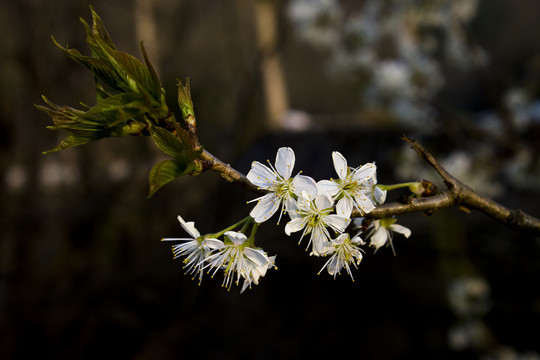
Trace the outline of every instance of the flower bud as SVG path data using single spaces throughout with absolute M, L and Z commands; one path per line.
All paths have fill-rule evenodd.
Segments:
M 422 180 L 417 182 L 410 185 L 409 186 L 409 190 L 418 197 L 425 197 L 435 195 L 438 191 L 437 187 L 431 182 L 427 180 Z

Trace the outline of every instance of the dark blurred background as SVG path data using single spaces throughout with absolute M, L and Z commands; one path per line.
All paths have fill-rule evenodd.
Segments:
M 114 138 L 42 156 L 66 135 L 48 130 L 49 116 L 33 108 L 43 94 L 59 105 L 94 104 L 94 79 L 82 66 L 67 59 L 51 42 L 51 33 L 59 43 L 88 52 L 79 16 L 91 22 L 89 4 L 99 13 L 119 49 L 139 56 L 139 41 L 143 39 L 176 112 L 176 79 L 190 78 L 201 141 L 207 150 L 246 174 L 252 161 L 273 160 L 277 148 L 288 145 L 296 151 L 296 168 L 318 180 L 334 176 L 330 152 L 341 151 L 353 167 L 375 160 L 380 184 L 437 177 L 400 140 L 403 133 L 420 140 L 455 176 L 505 205 L 540 217 L 540 168 L 538 136 L 540 132 L 540 2 L 534 0 L 336 1 L 161 0 L 79 1 L 6 0 L 0 3 L 0 178 L 0 359 L 84 359 L 97 358 L 138 359 L 284 359 L 314 356 L 383 359 L 421 358 L 440 359 L 540 359 L 540 238 L 511 230 L 481 214 L 445 209 L 428 216 L 417 214 L 400 216 L 397 222 L 412 229 L 411 238 L 395 237 L 396 257 L 389 248 L 368 249 L 352 280 L 344 273 L 335 280 L 327 274 L 316 275 L 326 260 L 308 256 L 296 235 L 288 237 L 272 221 L 259 229 L 256 244 L 277 257 L 278 270 L 270 270 L 258 286 L 239 295 L 239 288 L 223 289 L 219 278 L 206 277 L 200 287 L 186 275 L 161 238 L 185 236 L 175 216 L 194 221 L 202 233 L 216 232 L 246 216 L 252 196 L 211 173 L 177 179 L 148 199 L 148 172 L 162 156 L 148 138 Z M 401 193 L 390 193 L 387 201 L 395 201 Z

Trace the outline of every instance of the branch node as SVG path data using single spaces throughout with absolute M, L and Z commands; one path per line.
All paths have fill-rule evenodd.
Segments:
M 511 210 L 508 216 L 507 220 L 508 224 L 517 225 L 518 225 L 524 222 L 524 214 L 522 210 L 520 209 L 514 209 L 516 210 Z

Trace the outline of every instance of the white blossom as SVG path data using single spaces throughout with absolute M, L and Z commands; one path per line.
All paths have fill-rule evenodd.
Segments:
M 368 226 L 368 233 L 366 237 L 370 239 L 370 246 L 375 247 L 375 252 L 381 247 L 390 245 L 395 256 L 395 252 L 392 241 L 393 239 L 393 231 L 401 234 L 407 238 L 411 235 L 411 230 L 401 225 L 395 223 L 397 219 L 393 218 L 384 218 L 382 219 L 375 220 Z
M 285 233 L 289 235 L 294 232 L 303 230 L 299 243 L 306 234 L 311 234 L 308 246 L 312 245 L 312 255 L 319 256 L 324 255 L 333 249 L 330 241 L 331 237 L 327 227 L 329 227 L 338 233 L 342 233 L 350 222 L 349 218 L 340 214 L 344 212 L 337 205 L 338 214 L 332 214 L 333 208 L 333 201 L 330 195 L 324 193 L 318 194 L 313 201 L 306 192 L 302 192 L 299 197 L 297 203 L 298 208 L 297 213 L 285 227 Z
M 263 263 L 262 265 L 253 261 L 249 258 L 247 260 L 247 268 L 246 275 L 244 275 L 244 280 L 242 288 L 241 293 L 247 288 L 251 288 L 251 284 L 258 285 L 260 277 L 265 276 L 267 270 L 272 267 L 277 268 L 275 265 L 275 261 L 276 255 L 270 257 L 266 256 L 266 252 L 262 254 L 267 257 L 267 262 Z
M 355 236 L 351 239 L 348 233 L 343 233 L 335 239 L 331 241 L 333 247 L 332 254 L 330 258 L 321 269 L 318 274 L 326 268 L 329 274 L 334 276 L 334 280 L 338 274 L 339 274 L 344 267 L 354 282 L 354 280 L 350 265 L 351 263 L 356 269 L 363 257 L 362 251 L 359 246 L 365 244 L 359 236 Z
M 202 237 L 199 232 L 195 227 L 193 222 L 185 222 L 181 216 L 177 217 L 183 229 L 192 237 L 188 238 L 163 238 L 162 241 L 181 241 L 184 243 L 173 245 L 172 250 L 175 259 L 185 255 L 186 257 L 183 262 L 187 273 L 193 274 L 193 280 L 196 274 L 199 274 L 199 286 L 202 281 L 203 275 L 204 274 L 202 270 L 206 258 L 211 250 L 221 247 L 222 242 L 217 239 Z
M 270 168 L 256 161 L 252 162 L 252 167 L 246 177 L 258 188 L 268 190 L 268 194 L 250 201 L 257 201 L 257 205 L 250 211 L 250 216 L 254 218 L 257 223 L 263 222 L 269 219 L 281 207 L 280 218 L 284 210 L 289 211 L 295 209 L 294 198 L 298 194 L 303 191 L 313 196 L 317 193 L 317 183 L 310 177 L 298 174 L 293 179 L 291 176 L 295 163 L 295 155 L 293 149 L 286 147 L 281 147 L 277 153 L 275 163 L 275 168 L 270 164 Z
M 367 194 L 372 192 L 373 177 L 376 175 L 376 165 L 373 163 L 368 163 L 353 170 L 347 166 L 347 161 L 340 152 L 334 151 L 332 155 L 334 166 L 339 179 L 323 180 L 318 182 L 319 192 L 328 194 L 338 201 L 337 207 L 341 210 L 337 213 L 348 218 L 354 207 L 363 214 L 368 213 L 374 209 L 374 205 Z
M 205 259 L 207 263 L 204 267 L 209 267 L 209 272 L 213 270 L 212 278 L 219 269 L 224 269 L 224 278 L 222 286 L 230 290 L 233 281 L 238 285 L 241 277 L 245 278 L 241 292 L 252 284 L 258 284 L 259 278 L 265 275 L 268 268 L 274 266 L 275 256 L 269 257 L 262 249 L 258 249 L 246 246 L 247 238 L 245 234 L 234 231 L 227 231 L 225 234 L 226 240 L 221 247 L 217 248 Z
M 338 41 L 340 36 L 338 26 L 343 20 L 343 10 L 337 0 L 292 0 L 287 8 L 288 17 L 293 23 L 297 29 L 300 36 L 306 41 L 317 47 L 324 48 L 331 48 Z

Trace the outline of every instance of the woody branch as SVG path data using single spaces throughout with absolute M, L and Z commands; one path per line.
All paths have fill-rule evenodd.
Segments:
M 497 221 L 517 230 L 540 235 L 540 220 L 518 209 L 509 209 L 462 183 L 445 170 L 429 152 L 417 141 L 404 137 L 414 151 L 436 170 L 445 183 L 447 189 L 435 195 L 426 197 L 410 198 L 404 203 L 397 202 L 379 205 L 369 213 L 363 216 L 370 218 L 383 218 L 401 214 L 418 212 L 431 213 L 442 208 L 459 207 L 463 209 L 474 209 L 483 213 Z M 267 191 L 258 188 L 249 181 L 246 176 L 229 165 L 224 163 L 206 150 L 201 155 L 201 159 L 205 164 L 205 168 L 218 172 L 226 180 L 256 194 L 263 194 Z M 355 209 L 350 217 L 358 217 L 362 215 Z

